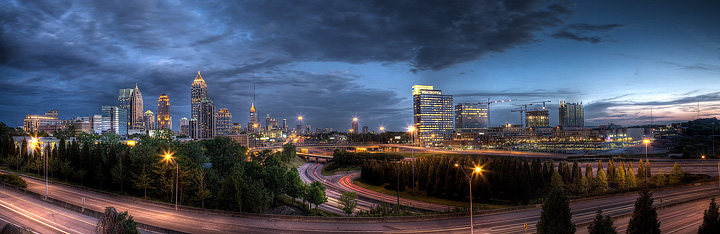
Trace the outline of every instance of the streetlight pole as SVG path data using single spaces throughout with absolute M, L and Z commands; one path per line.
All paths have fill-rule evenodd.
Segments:
M 644 139 L 643 142 L 645 144 L 646 158 L 646 166 L 643 167 L 645 171 L 645 181 L 647 187 L 648 174 L 650 163 L 649 165 L 648 156 L 648 145 L 650 142 L 650 140 L 648 139 Z
M 473 208 L 472 203 L 473 205 L 472 196 L 472 177 L 471 175 L 475 175 L 473 173 L 481 173 L 483 168 L 479 167 L 475 167 L 473 171 L 470 176 L 466 173 L 464 166 L 461 170 L 468 180 L 469 184 L 470 207 L 470 224 L 471 234 L 475 233 L 474 232 L 473 217 Z M 457 163 L 454 164 L 455 168 L 461 166 Z
M 175 209 L 178 210 L 178 196 L 179 176 L 179 165 L 176 160 L 172 157 L 172 153 L 170 153 L 166 152 L 163 160 L 165 160 L 169 162 L 177 164 L 176 165 L 176 170 L 175 197 Z
M 176 212 L 178 209 L 178 194 L 179 176 L 179 165 L 175 160 L 176 168 L 176 175 L 175 196 L 175 206 Z
M 409 129 L 412 136 L 411 139 L 412 139 L 411 148 L 411 156 L 412 174 L 412 194 L 415 195 L 415 182 L 414 177 L 415 173 L 414 166 L 414 135 L 415 127 L 410 127 Z

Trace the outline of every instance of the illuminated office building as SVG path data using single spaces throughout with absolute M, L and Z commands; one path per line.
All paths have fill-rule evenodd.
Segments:
M 478 132 L 482 129 L 488 129 L 487 118 L 487 105 L 483 104 L 471 103 L 460 103 L 455 106 L 455 128 L 456 132 Z
M 171 122 L 171 118 L 169 108 L 170 108 L 169 99 L 167 95 L 166 94 L 162 94 L 159 98 L 158 100 L 157 129 L 171 129 L 172 127 Z
M 566 103 L 563 99 L 560 102 L 558 113 L 559 111 L 559 125 L 563 126 L 572 127 L 584 127 L 584 109 L 582 103 Z
M 216 134 L 215 129 L 216 131 L 216 122 L 215 117 L 216 113 L 215 111 L 215 107 L 213 103 L 210 98 L 206 98 L 201 101 L 200 108 L 200 113 L 199 118 L 197 122 L 198 126 L 198 139 L 212 139 Z
M 142 95 L 136 83 L 136 86 L 132 92 L 131 99 L 130 108 L 126 110 L 128 110 L 129 119 L 128 119 L 130 127 L 133 129 L 141 130 L 145 130 L 144 118 L 143 114 L 144 114 L 143 110 L 144 108 Z
M 526 114 L 526 121 L 527 127 L 549 127 L 549 112 L 546 110 L 538 110 L 534 111 L 527 111 Z
M 156 120 L 155 115 L 151 110 L 147 110 L 143 115 L 143 118 L 145 130 L 155 130 L 156 128 Z
M 119 108 L 118 106 L 102 106 L 102 114 L 101 133 L 104 134 L 110 132 L 115 133 L 119 135 L 127 135 L 127 121 L 127 110 L 123 108 Z
M 215 117 L 216 125 L 216 135 L 224 136 L 227 135 L 231 134 L 231 130 L 232 116 L 228 109 L 219 109 Z
M 199 119 L 200 107 L 202 100 L 207 97 L 207 86 L 204 80 L 199 70 L 191 86 L 191 118 Z
M 422 146 L 429 145 L 441 145 L 444 140 L 449 140 L 452 138 L 453 126 L 453 99 L 452 95 L 443 95 L 441 90 L 435 90 L 433 86 L 417 85 L 412 86 L 413 100 L 413 107 L 415 134 L 416 143 L 418 143 Z
M 180 119 L 180 123 L 179 134 L 182 135 L 189 136 L 189 125 L 190 121 L 185 117 L 184 117 Z

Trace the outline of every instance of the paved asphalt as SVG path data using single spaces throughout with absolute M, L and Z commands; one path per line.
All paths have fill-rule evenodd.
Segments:
M 86 207 L 95 210 L 102 210 L 106 206 L 113 206 L 120 211 L 127 210 L 139 222 L 191 233 L 346 233 L 465 233 L 469 232 L 469 217 L 442 220 L 366 223 L 359 219 L 352 221 L 342 221 L 334 220 L 329 222 L 307 221 L 287 221 L 278 219 L 244 218 L 205 214 L 184 210 L 176 211 L 171 207 L 145 203 L 137 203 L 132 201 L 64 186 L 50 184 L 50 197 L 81 205 L 81 197 L 86 197 Z M 710 196 L 718 194 L 717 184 L 711 184 L 656 191 L 654 196 L 659 204 L 659 199 L 663 199 L 663 204 L 668 204 L 702 198 L 700 202 L 683 204 L 672 208 L 659 211 L 666 231 L 677 230 L 682 233 L 695 228 L 691 225 L 701 220 L 702 212 L 707 205 Z M 534 224 L 539 220 L 540 208 L 519 211 L 475 216 L 475 225 L 476 233 L 523 233 L 523 224 L 527 223 L 529 227 L 528 233 L 534 232 Z M 584 201 L 571 202 L 573 221 L 577 223 L 589 221 L 593 218 L 596 209 L 600 207 L 609 214 L 614 216 L 631 213 L 637 194 L 632 193 L 620 196 Z M 95 221 L 87 217 L 62 218 L 66 212 L 41 202 L 38 206 L 26 204 L 21 207 L 35 217 L 39 216 L 65 227 L 70 227 L 77 230 L 86 225 L 84 229 L 78 231 L 82 233 L 89 233 L 92 227 L 76 220 L 83 220 L 92 225 Z M 31 179 L 27 179 L 30 191 L 44 193 L 44 183 Z M 18 198 L 6 195 L 13 193 L 1 188 L 0 200 L 16 205 Z M 18 216 L 7 212 L 7 208 L 1 207 L 3 216 L 15 220 L 23 220 Z M 621 219 L 616 221 L 617 226 L 628 222 Z M 52 233 L 52 230 L 42 229 L 41 233 Z M 38 205 L 38 200 L 29 202 Z

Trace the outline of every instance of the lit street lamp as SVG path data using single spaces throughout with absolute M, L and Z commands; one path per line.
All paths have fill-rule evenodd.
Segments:
M 169 162 L 176 164 L 176 174 L 175 193 L 175 208 L 177 211 L 178 207 L 178 191 L 179 171 L 179 165 L 175 160 L 173 156 L 172 158 L 172 153 L 165 152 L 163 160 Z
M 645 144 L 646 158 L 646 162 L 645 162 L 647 166 L 645 167 L 643 167 L 645 171 L 645 182 L 647 186 L 648 175 L 647 171 L 649 170 L 648 151 L 648 145 L 650 142 L 650 140 L 648 139 L 644 139 L 643 142 Z
M 434 157 L 434 149 L 435 148 L 431 148 L 432 152 L 431 150 L 432 154 L 433 159 Z M 435 137 L 435 134 L 431 134 L 431 137 L 434 141 Z M 434 145 L 432 146 L 434 147 Z
M 408 131 L 410 132 L 412 136 L 411 153 L 412 172 L 412 194 L 415 195 L 415 182 L 414 177 L 415 173 L 414 166 L 414 135 L 415 127 L 413 126 L 409 127 L 408 126 Z
M 473 234 L 474 230 L 473 225 L 473 216 L 472 197 L 472 176 L 476 173 L 482 173 L 482 167 L 478 167 L 476 166 L 469 176 L 467 173 L 464 167 L 460 169 L 469 181 L 469 188 L 470 194 L 469 192 L 470 200 L 470 222 L 471 234 Z M 457 163 L 454 164 L 455 168 L 461 166 Z

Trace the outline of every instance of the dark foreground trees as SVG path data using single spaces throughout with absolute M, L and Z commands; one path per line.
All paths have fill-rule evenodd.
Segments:
M 576 229 L 575 224 L 572 224 L 569 203 L 569 199 L 565 196 L 564 192 L 559 189 L 555 189 L 550 192 L 546 198 L 542 208 L 540 220 L 537 224 L 537 234 L 570 234 L 575 233 Z
M 588 232 L 591 234 L 616 234 L 617 232 L 612 219 L 608 214 L 608 216 L 604 216 L 602 210 L 603 209 L 598 209 L 595 218 L 588 228 Z
M 635 203 L 633 213 L 628 225 L 627 234 L 660 234 L 660 223 L 658 219 L 656 210 L 653 206 L 653 202 L 652 193 L 646 188 L 642 188 L 639 192 L 640 197 L 638 197 Z
M 137 234 L 141 233 L 137 230 L 136 224 L 132 216 L 128 215 L 127 211 L 120 213 L 118 213 L 114 207 L 106 207 L 105 211 L 101 217 L 100 217 L 96 226 L 96 233 L 103 234 Z
M 707 210 L 704 211 L 703 222 L 699 228 L 698 234 L 715 234 L 720 233 L 720 221 L 719 208 L 714 199 L 713 197 Z

